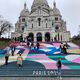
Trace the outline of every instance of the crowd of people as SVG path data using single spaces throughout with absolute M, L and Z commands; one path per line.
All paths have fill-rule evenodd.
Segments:
M 37 51 L 40 47 L 40 43 L 38 41 L 37 43 L 33 42 L 27 42 L 27 47 L 31 49 L 33 46 L 35 51 L 37 48 Z
M 14 56 L 14 53 L 16 48 L 13 46 L 9 47 L 9 46 L 6 48 L 7 52 L 5 56 L 5 65 L 8 65 L 9 56 L 11 55 Z M 40 43 L 38 41 L 37 43 L 33 42 L 27 42 L 27 46 L 30 50 L 33 46 L 34 48 L 34 50 L 38 50 L 40 47 Z M 23 63 L 23 59 L 22 54 L 24 52 L 19 52 L 18 54 L 17 61 L 17 65 L 18 67 L 22 67 Z M 68 47 L 67 43 L 63 44 L 62 42 L 60 46 L 61 52 L 61 54 L 67 54 L 67 51 Z M 57 74 L 58 72 L 58 77 L 61 78 L 61 73 L 62 63 L 60 57 L 57 62 L 57 66 L 56 64 L 58 70 Z M 11 49 L 11 54 L 9 54 L 9 52 Z
M 9 46 L 9 44 L 7 48 L 6 48 L 5 61 L 5 65 L 8 65 L 9 58 L 10 56 L 14 56 L 15 50 L 16 50 L 15 46 Z M 17 64 L 20 68 L 22 65 L 23 59 L 21 55 L 22 55 L 22 53 L 18 53 L 20 54 L 16 53 L 19 55 L 17 59 Z
M 7 48 L 6 48 L 5 61 L 5 65 L 8 65 L 9 57 L 10 56 L 14 56 L 14 55 L 16 48 L 15 46 L 9 46 L 9 44 Z M 22 55 L 24 51 L 25 50 L 21 50 L 16 54 L 19 55 L 17 59 L 17 63 L 18 67 L 21 67 L 22 65 L 23 60 Z M 27 48 L 31 49 L 31 47 L 34 47 L 34 50 L 38 50 L 40 46 L 39 42 L 35 43 L 36 42 L 32 43 L 34 42 L 27 42 L 27 46 L 26 44 Z

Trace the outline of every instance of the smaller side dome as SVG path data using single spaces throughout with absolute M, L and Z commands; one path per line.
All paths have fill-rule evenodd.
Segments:
M 25 16 L 25 17 L 29 16 L 29 11 L 26 7 L 26 2 L 24 5 L 24 9 L 21 11 L 20 16 Z
M 53 13 L 55 15 L 60 15 L 61 17 L 61 14 L 58 8 L 56 8 L 56 2 L 54 0 L 53 6 L 54 4 Z
M 53 14 L 56 15 L 61 15 L 60 11 L 58 10 L 60 9 L 54 8 L 53 10 Z

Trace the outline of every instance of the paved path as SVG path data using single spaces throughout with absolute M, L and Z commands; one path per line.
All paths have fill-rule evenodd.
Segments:
M 54 77 L 55 78 L 49 77 L 45 78 L 47 77 L 3 77 L 5 78 L 1 77 L 0 76 L 0 80 L 60 80 L 58 79 Z M 66 77 L 61 80 L 80 80 L 80 77 Z

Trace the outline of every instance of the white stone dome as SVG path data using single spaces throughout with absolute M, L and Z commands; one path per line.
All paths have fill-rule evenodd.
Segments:
M 20 14 L 20 16 L 26 16 L 24 17 L 29 16 L 29 11 L 26 9 L 27 10 L 23 9 Z
M 31 12 L 33 12 L 39 8 L 46 10 L 47 13 L 49 10 L 49 6 L 47 0 L 34 0 L 31 8 Z
M 20 16 L 26 16 L 24 17 L 29 16 L 29 11 L 30 10 L 26 9 L 26 2 L 24 5 L 24 9 L 21 11 Z
M 44 4 L 48 5 L 48 4 L 47 0 L 34 0 L 33 3 L 33 5 L 40 4 Z
M 56 15 L 61 15 L 60 11 L 59 10 L 56 6 L 56 2 L 54 2 L 53 14 Z
M 56 15 L 61 15 L 61 14 L 58 8 L 53 8 L 53 14 Z

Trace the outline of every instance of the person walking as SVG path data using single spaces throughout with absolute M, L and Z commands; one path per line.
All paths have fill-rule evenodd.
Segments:
M 15 48 L 15 46 L 12 46 L 11 50 L 12 56 L 14 56 Z
M 63 54 L 63 44 L 62 42 L 60 46 L 61 54 Z
M 28 40 L 27 45 L 28 49 L 29 48 L 30 42 Z
M 23 59 L 20 53 L 17 59 L 17 64 L 19 68 L 22 67 L 23 61 Z
M 36 43 L 34 41 L 34 50 L 36 50 Z
M 67 46 L 64 44 L 63 48 L 64 52 L 64 54 L 68 55 L 67 54 Z
M 10 57 L 10 49 L 9 45 L 6 49 L 5 60 L 5 65 L 8 65 L 9 55 Z
M 57 66 L 58 72 L 57 71 L 58 75 L 58 78 L 61 79 L 62 79 L 61 74 L 62 63 L 60 57 L 57 62 Z
M 40 46 L 39 41 L 36 46 L 37 46 L 37 50 L 38 50 Z

